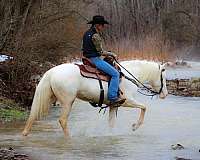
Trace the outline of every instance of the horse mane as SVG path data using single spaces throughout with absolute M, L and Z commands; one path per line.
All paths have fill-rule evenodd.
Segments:
M 139 60 L 133 60 L 129 61 L 124 61 L 120 63 L 128 70 L 132 73 L 141 81 L 149 80 L 153 80 L 159 76 L 159 74 L 160 76 L 159 67 L 158 63 L 154 62 L 155 61 Z

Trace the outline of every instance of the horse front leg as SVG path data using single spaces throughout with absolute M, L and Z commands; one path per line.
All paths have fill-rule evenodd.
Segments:
M 146 107 L 142 104 L 135 102 L 137 101 L 131 100 L 126 100 L 125 104 L 123 104 L 123 107 L 135 108 L 139 108 L 140 110 L 140 114 L 139 118 L 136 123 L 135 122 L 132 126 L 133 131 L 137 130 L 143 123 L 144 122 L 144 118 L 146 110 Z
M 116 114 L 118 108 L 116 107 L 109 107 L 109 127 L 112 128 L 113 128 L 115 124 Z

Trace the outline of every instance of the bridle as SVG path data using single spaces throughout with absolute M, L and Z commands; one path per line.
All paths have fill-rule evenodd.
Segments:
M 141 82 L 131 73 L 116 60 L 116 58 L 114 58 L 116 63 L 121 67 L 128 73 L 130 74 L 128 75 L 130 75 L 134 78 L 131 78 L 127 76 L 126 76 L 123 74 L 125 78 L 133 83 L 139 88 L 148 91 L 146 92 L 150 92 L 149 94 L 143 93 L 138 90 L 138 92 L 144 95 L 148 96 L 152 96 L 152 97 L 156 95 L 159 95 L 162 91 L 164 85 L 163 82 L 163 77 L 162 72 L 166 71 L 164 70 L 166 69 L 162 69 L 161 72 L 160 78 L 161 86 L 158 92 L 154 90 L 153 90 L 150 88 L 146 86 Z M 159 64 L 159 68 L 160 70 L 160 66 Z
M 160 77 L 161 87 L 158 93 L 159 95 L 161 93 L 164 85 L 163 84 L 163 74 L 162 74 L 165 70 L 164 68 L 163 70 L 162 68 Z M 160 66 L 159 64 L 159 68 L 160 70 Z

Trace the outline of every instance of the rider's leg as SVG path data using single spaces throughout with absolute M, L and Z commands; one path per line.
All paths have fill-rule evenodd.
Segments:
M 110 84 L 108 90 L 108 99 L 111 101 L 113 101 L 117 99 L 118 98 L 119 82 L 119 78 L 120 76 L 118 71 L 112 66 L 111 65 L 100 58 L 98 57 L 93 57 L 95 58 L 90 58 L 90 60 L 91 60 L 93 64 L 95 64 L 97 68 L 101 70 L 112 77 L 111 78 Z

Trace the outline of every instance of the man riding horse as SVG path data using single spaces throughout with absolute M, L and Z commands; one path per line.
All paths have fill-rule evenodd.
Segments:
M 102 39 L 100 33 L 104 30 L 106 25 L 109 24 L 108 21 L 105 20 L 103 16 L 97 15 L 95 16 L 94 16 L 92 21 L 88 22 L 88 24 L 92 24 L 91 25 L 90 29 L 86 31 L 83 37 L 83 44 L 82 46 L 83 56 L 89 59 L 90 59 L 91 63 L 95 65 L 97 69 L 101 70 L 107 74 L 111 77 L 110 83 L 108 89 L 108 99 L 110 102 L 110 106 L 115 105 L 122 104 L 124 103 L 126 99 L 119 96 L 120 73 L 111 65 L 102 59 L 101 56 L 111 56 L 116 57 L 115 53 L 104 51 L 102 47 Z
M 25 127 L 22 133 L 25 137 L 28 135 L 35 120 L 47 115 L 50 107 L 53 102 L 59 101 L 61 105 L 63 110 L 59 118 L 59 122 L 63 130 L 65 136 L 69 137 L 68 119 L 72 106 L 76 98 L 86 101 L 91 102 L 96 102 L 98 98 L 98 93 L 99 89 L 98 82 L 93 79 L 87 79 L 81 76 L 80 70 L 79 66 L 73 63 L 67 63 L 65 64 L 59 65 L 52 68 L 45 73 L 36 88 L 30 114 Z M 111 55 L 115 56 L 114 54 L 103 51 L 101 44 L 101 38 L 99 34 L 104 28 L 104 25 L 109 23 L 101 16 L 94 16 L 92 21 L 88 23 L 93 25 L 91 27 L 84 35 L 83 40 L 83 55 L 91 60 L 91 62 L 99 69 L 110 75 L 111 79 L 108 91 L 108 97 L 109 101 L 105 101 L 106 105 L 110 106 L 109 113 L 109 120 L 110 126 L 114 125 L 115 114 L 118 106 L 133 108 L 138 108 L 141 110 L 140 115 L 136 123 L 132 124 L 133 130 L 138 129 L 143 123 L 146 110 L 146 106 L 140 103 L 135 100 L 135 96 L 137 91 L 137 85 L 130 83 L 133 81 L 124 78 L 122 81 L 123 89 L 126 99 L 120 97 L 118 93 L 119 89 L 119 75 L 118 71 L 108 63 L 99 58 L 103 55 Z M 158 94 L 161 98 L 165 98 L 168 94 L 167 90 L 166 81 L 165 65 L 161 65 L 154 62 L 149 62 L 143 61 L 139 62 L 127 61 L 123 63 L 124 69 L 126 68 L 127 71 L 131 70 L 132 72 L 127 72 L 131 75 L 135 75 L 139 78 L 138 82 L 142 84 L 145 82 L 149 82 L 153 89 L 153 95 Z M 107 82 L 105 82 L 101 85 L 107 86 Z M 134 71 L 130 69 L 134 67 Z

